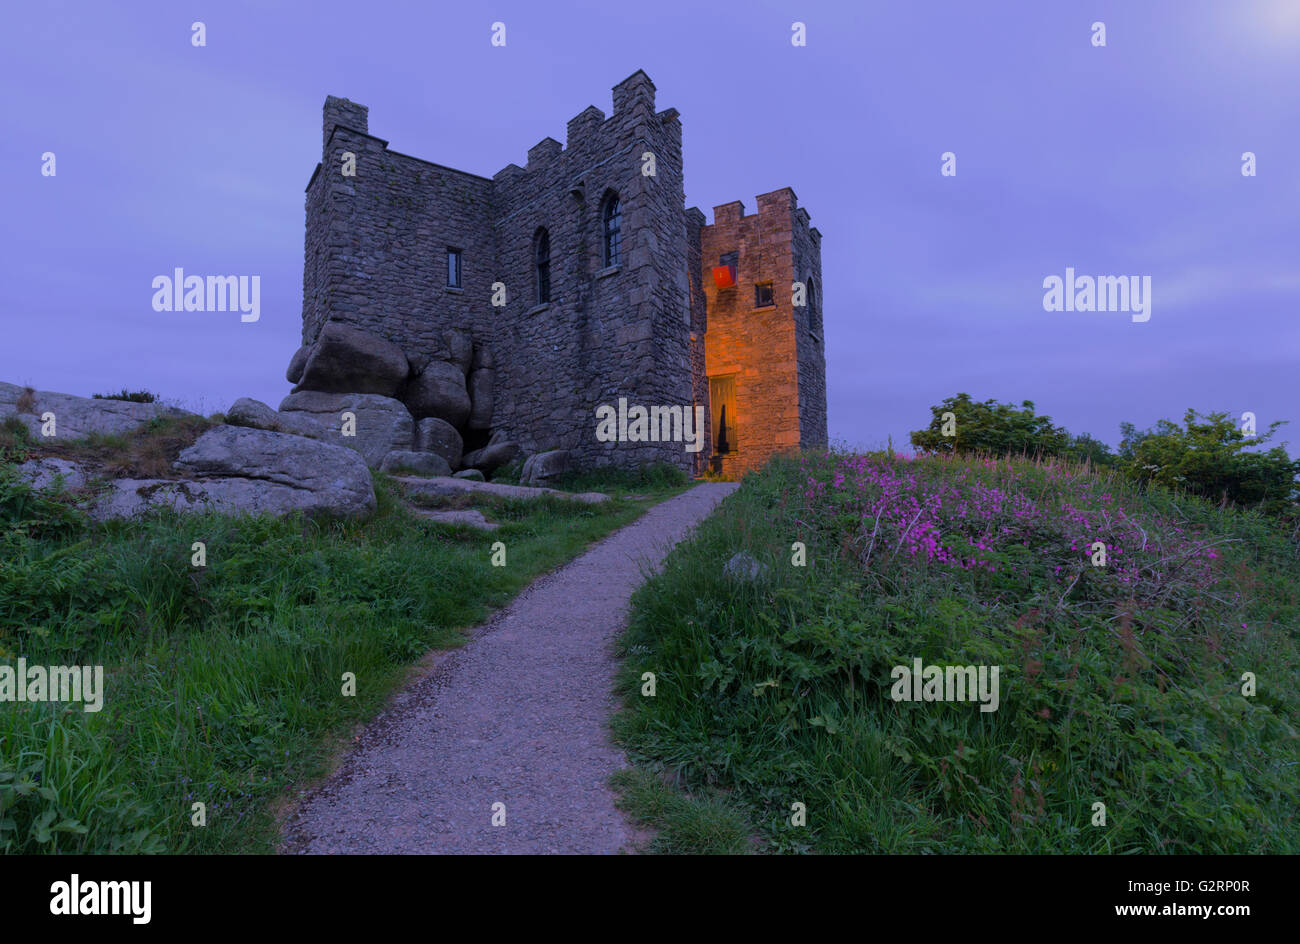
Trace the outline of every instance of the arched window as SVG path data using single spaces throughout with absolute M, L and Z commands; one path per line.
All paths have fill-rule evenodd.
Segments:
M 604 264 L 606 267 L 619 265 L 621 260 L 621 207 L 618 196 L 611 191 L 605 198 L 602 211 L 603 227 Z
M 549 236 L 546 228 L 539 228 L 534 238 L 534 261 L 536 276 L 537 300 L 538 305 L 549 303 L 551 294 L 550 269 L 550 253 Z

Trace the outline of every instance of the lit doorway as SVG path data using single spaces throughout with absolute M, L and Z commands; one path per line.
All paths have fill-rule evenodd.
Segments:
M 710 378 L 710 401 L 712 432 L 712 452 L 716 457 L 737 452 L 739 447 L 737 424 L 735 375 Z

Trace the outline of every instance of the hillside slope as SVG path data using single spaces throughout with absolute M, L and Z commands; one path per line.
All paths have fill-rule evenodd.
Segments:
M 1300 851 L 1297 800 L 1300 646 L 1300 565 L 1294 540 L 1267 519 L 1153 491 L 1147 495 L 1076 465 L 835 454 L 779 460 L 744 484 L 634 599 L 634 619 L 623 641 L 627 710 L 619 718 L 620 736 L 642 768 L 680 786 L 716 820 L 719 804 L 762 836 L 761 847 L 784 851 L 1170 853 Z M 973 701 L 895 700 L 897 668 L 968 666 L 1000 671 L 996 711 Z M 742 550 L 767 566 L 754 582 L 724 576 L 724 564 Z M 670 823 L 666 846 L 688 852 L 693 841 Z M 656 673 L 655 697 L 642 695 L 644 672 Z M 807 566 L 797 566 L 796 541 L 806 545 Z M 688 820 L 675 789 L 676 826 Z M 793 825 L 799 802 L 806 807 L 806 825 Z

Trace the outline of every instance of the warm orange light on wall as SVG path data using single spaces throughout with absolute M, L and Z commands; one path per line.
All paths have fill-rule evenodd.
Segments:
M 731 287 L 735 285 L 735 271 L 734 266 L 728 265 L 713 266 L 712 272 L 716 287 L 721 289 Z

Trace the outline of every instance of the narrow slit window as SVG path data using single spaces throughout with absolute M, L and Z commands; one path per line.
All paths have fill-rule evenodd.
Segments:
M 451 288 L 462 288 L 462 255 L 461 250 L 453 248 L 447 248 L 447 286 Z
M 773 284 L 769 281 L 764 283 L 757 283 L 755 286 L 755 308 L 770 307 L 774 305 Z
M 549 303 L 551 299 L 550 264 L 550 251 L 549 234 L 545 228 L 539 229 L 535 237 L 534 258 L 536 273 L 537 305 Z

